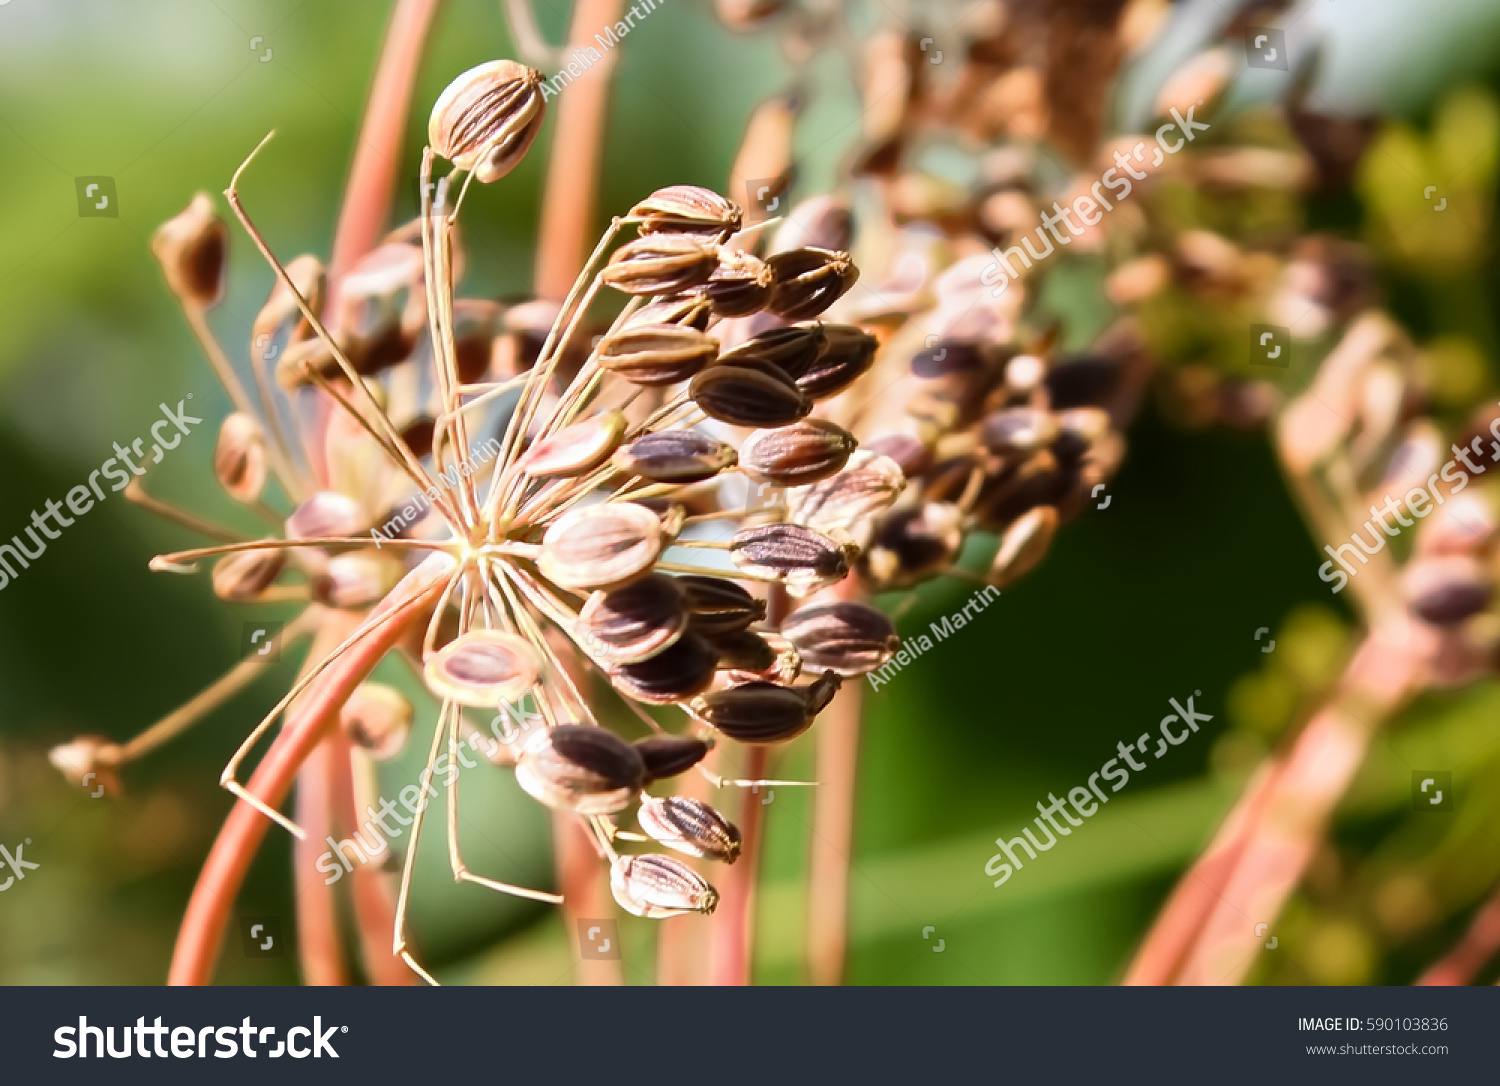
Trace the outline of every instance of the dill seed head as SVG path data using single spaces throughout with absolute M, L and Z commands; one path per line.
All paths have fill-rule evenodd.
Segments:
M 604 815 L 622 810 L 632 802 L 643 783 L 646 769 L 638 751 L 630 744 L 606 729 L 591 725 L 565 724 L 535 733 L 526 742 L 516 765 L 516 780 L 527 793 L 549 807 L 584 815 Z
M 519 163 L 540 130 L 545 112 L 545 100 L 541 91 L 542 73 L 506 58 L 483 64 L 467 71 L 451 82 L 434 104 L 427 131 L 432 149 L 459 169 L 472 171 L 476 180 L 487 183 L 505 176 Z
M 180 298 L 194 306 L 206 308 L 215 305 L 222 298 L 227 257 L 228 235 L 226 224 L 214 214 L 212 201 L 206 193 L 197 193 L 186 209 L 157 229 L 151 239 L 151 251 L 162 267 L 170 289 Z
M 612 863 L 611 886 L 613 895 L 622 908 L 634 915 L 649 918 L 664 918 L 692 912 L 711 914 L 717 907 L 719 895 L 712 885 L 680 861 L 663 855 L 620 856 Z
M 737 827 L 710 805 L 694 798 L 673 796 L 664 798 L 650 797 L 644 798 L 637 814 L 638 824 L 648 836 L 667 847 L 694 857 L 713 859 L 732 865 L 740 854 L 741 835 Z

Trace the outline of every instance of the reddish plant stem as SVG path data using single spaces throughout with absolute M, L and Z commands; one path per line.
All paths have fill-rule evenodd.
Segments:
M 1473 983 L 1477 974 L 1500 950 L 1500 889 L 1478 910 L 1463 938 L 1448 954 L 1428 968 L 1415 983 L 1422 986 L 1439 986 L 1466 985 Z
M 588 832 L 576 816 L 557 811 L 553 817 L 555 863 L 560 891 L 564 895 L 563 912 L 566 934 L 574 949 L 577 983 L 584 986 L 618 986 L 623 984 L 623 970 L 620 959 L 582 958 L 579 922 L 606 919 L 616 916 L 616 906 L 607 884 L 608 867 L 602 863 Z
M 314 864 L 326 837 L 337 832 L 333 818 L 332 793 L 338 786 L 339 766 L 331 745 L 325 740 L 309 756 L 298 775 L 296 798 L 296 820 L 307 832 L 306 838 L 294 842 L 293 865 L 298 950 L 305 984 L 315 986 L 345 985 L 349 980 L 339 935 L 336 897 L 333 887 L 325 884 Z M 340 613 L 323 610 L 324 620 L 299 673 L 299 677 L 349 635 Z
M 763 830 L 765 805 L 758 791 L 743 790 L 744 797 L 737 823 L 742 835 L 741 854 L 736 864 L 724 874 L 720 906 L 713 917 L 710 984 L 722 986 L 747 986 L 752 979 L 755 908 Z M 747 748 L 743 772 L 744 779 L 754 780 L 766 777 L 769 749 L 756 744 Z
M 544 191 L 534 276 L 534 292 L 538 298 L 562 302 L 580 273 L 595 238 L 593 225 L 610 83 L 620 50 L 608 50 L 558 97 L 556 122 Z M 625 0 L 578 0 L 569 31 L 566 52 L 592 45 L 593 36 L 621 19 Z
M 362 627 L 367 633 L 327 668 L 288 710 L 283 727 L 258 765 L 246 788 L 269 805 L 280 805 L 289 790 L 296 773 L 337 717 L 339 709 L 385 654 L 398 642 L 408 625 L 422 617 L 425 608 L 443 587 L 443 581 L 431 582 L 429 572 L 420 569 L 407 576 L 373 611 Z M 169 970 L 168 984 L 194 985 L 210 983 L 228 917 L 246 873 L 271 822 L 243 800 L 236 802 L 213 844 L 188 903 Z

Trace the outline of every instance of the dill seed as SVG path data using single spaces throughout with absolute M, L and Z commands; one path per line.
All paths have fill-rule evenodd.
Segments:
M 686 484 L 709 479 L 735 464 L 738 458 L 734 448 L 697 431 L 671 430 L 643 435 L 625 446 L 614 455 L 613 464 L 625 475 L 638 475 L 650 480 L 663 483 Z
M 812 401 L 778 368 L 768 362 L 714 366 L 699 373 L 690 383 L 689 396 L 709 417 L 733 425 L 749 427 L 774 427 L 786 425 L 805 417 L 811 411 Z
M 611 872 L 611 890 L 620 906 L 634 915 L 649 918 L 664 918 L 692 912 L 711 914 L 718 905 L 719 894 L 707 881 L 676 859 L 660 855 L 620 856 L 613 862 Z
M 832 672 L 846 677 L 864 674 L 882 667 L 900 647 L 900 639 L 889 618 L 872 607 L 849 600 L 800 608 L 788 615 L 780 630 L 796 648 L 808 667 Z
M 584 815 L 603 815 L 621 811 L 633 801 L 645 778 L 645 766 L 634 746 L 605 729 L 591 725 L 563 724 L 549 730 L 538 731 L 528 739 L 516 764 L 516 778 L 522 789 L 547 806 Z
M 614 502 L 572 509 L 552 524 L 544 536 L 539 565 L 544 576 L 567 588 L 610 588 L 622 586 L 646 574 L 654 564 L 662 548 L 661 520 L 650 510 L 634 503 Z
M 754 431 L 742 443 L 740 457 L 743 468 L 753 477 L 784 487 L 796 487 L 813 484 L 836 474 L 843 468 L 858 443 L 853 435 L 836 424 L 823 419 L 805 419 L 784 427 Z
M 612 663 L 634 663 L 654 656 L 675 642 L 687 628 L 689 615 L 682 592 L 673 578 L 659 574 L 652 574 L 622 588 L 593 594 L 579 613 L 580 627 L 592 641 L 590 647 L 598 647 L 605 658 Z
M 712 748 L 712 744 L 699 738 L 680 736 L 659 735 L 638 741 L 635 746 L 646 767 L 647 783 L 677 776 L 701 762 Z
M 673 796 L 664 798 L 648 797 L 643 800 L 637 814 L 638 824 L 647 835 L 662 845 L 691 856 L 718 860 L 731 865 L 738 858 L 741 846 L 741 835 L 738 828 L 713 807 L 695 798 Z
M 690 326 L 673 324 L 647 325 L 630 325 L 600 342 L 598 350 L 599 362 L 605 369 L 639 385 L 650 386 L 670 385 L 691 378 L 717 357 L 718 340 Z
M 472 171 L 476 180 L 486 184 L 505 176 L 519 163 L 540 130 L 545 112 L 545 100 L 540 88 L 543 78 L 540 72 L 504 58 L 475 67 L 453 80 L 435 102 L 429 120 L 428 133 L 431 149 L 459 169 Z
M 536 651 L 528 642 L 517 636 L 490 629 L 476 629 L 460 635 L 430 657 L 424 668 L 424 677 L 429 688 L 439 697 L 452 699 L 464 705 L 478 707 L 498 706 L 502 701 L 513 701 L 527 693 L 537 682 L 541 667 Z

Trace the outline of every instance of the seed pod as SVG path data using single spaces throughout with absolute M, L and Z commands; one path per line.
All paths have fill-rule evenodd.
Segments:
M 104 736 L 80 736 L 69 742 L 55 747 L 49 751 L 48 760 L 71 782 L 88 787 L 103 787 L 108 794 L 117 795 L 122 791 L 122 784 L 115 769 L 123 754 L 122 748 Z
M 828 478 L 842 470 L 858 443 L 854 436 L 836 424 L 823 419 L 805 419 L 782 428 L 755 430 L 742 442 L 741 461 L 744 470 L 754 478 L 780 486 L 791 487 L 809 485 Z
M 461 634 L 429 657 L 423 669 L 427 687 L 439 698 L 451 699 L 467 706 L 492 707 L 521 697 L 537 683 L 541 665 L 536 652 L 528 642 L 516 636 L 485 628 Z
M 690 326 L 671 324 L 637 325 L 631 324 L 600 342 L 597 350 L 600 366 L 636 384 L 647 386 L 669 385 L 691 378 L 716 358 L 719 345 L 714 338 Z
M 697 431 L 681 430 L 668 430 L 644 435 L 620 449 L 613 458 L 614 467 L 628 475 L 637 475 L 655 482 L 675 484 L 687 484 L 711 478 L 737 462 L 737 455 L 733 447 Z
M 662 548 L 661 522 L 651 510 L 633 503 L 611 502 L 572 509 L 549 526 L 543 540 L 539 566 L 544 576 L 567 588 L 613 588 L 622 586 L 646 574 L 656 562 Z
M 1049 450 L 1044 449 L 1032 456 L 1012 471 L 986 482 L 974 506 L 975 514 L 983 525 L 1000 529 L 1035 506 L 1056 504 L 1065 496 L 1070 475 L 1061 470 L 1056 458 Z
M 1005 531 L 985 579 L 999 587 L 1005 587 L 1035 567 L 1046 554 L 1059 522 L 1058 510 L 1051 506 L 1038 506 L 1019 517 Z
M 905 487 L 906 479 L 896 461 L 867 449 L 859 449 L 852 454 L 844 470 L 803 490 L 793 492 L 789 497 L 789 518 L 792 522 L 827 535 L 842 531 L 854 537 L 872 527 L 877 518 L 893 505 Z
M 823 400 L 843 391 L 872 367 L 878 343 L 875 337 L 852 325 L 824 325 L 825 349 L 793 379 L 799 388 L 814 400 Z
M 226 555 L 215 564 L 212 573 L 213 592 L 221 599 L 233 602 L 249 602 L 259 599 L 264 591 L 275 581 L 285 567 L 287 553 L 283 550 L 251 550 Z
M 542 73 L 510 60 L 499 59 L 471 69 L 453 80 L 435 102 L 429 121 L 428 138 L 434 152 L 452 163 L 456 168 L 472 171 L 475 179 L 486 184 L 506 175 L 519 163 L 540 130 L 545 112 L 545 99 L 539 87 L 543 80 Z
M 689 385 L 689 396 L 711 418 L 733 425 L 749 427 L 772 427 L 783 426 L 805 417 L 811 411 L 812 401 L 776 367 L 766 363 L 713 366 L 698 374 Z
M 628 217 L 642 220 L 639 226 L 640 234 L 663 233 L 685 233 L 718 239 L 739 231 L 742 218 L 742 209 L 735 203 L 706 188 L 689 185 L 676 185 L 660 189 L 631 209 Z
M 367 552 L 341 555 L 330 559 L 324 569 L 313 581 L 313 597 L 324 604 L 338 608 L 355 608 L 370 605 L 380 600 L 396 585 L 406 571 L 399 560 L 388 552 L 382 553 Z
M 754 633 L 744 631 L 714 639 L 715 645 L 727 659 L 731 651 L 740 655 L 740 661 L 732 665 L 721 659 L 721 672 L 731 685 L 754 681 L 764 681 L 787 685 L 794 683 L 800 674 L 802 666 L 801 656 L 789 640 L 775 632 Z M 748 636 L 754 636 L 766 648 L 753 647 L 754 657 L 748 656 L 752 648 L 748 642 L 725 649 L 724 644 L 726 640 Z M 765 665 L 752 668 L 748 663 Z M 765 649 L 769 649 L 771 655 L 767 655 Z
M 767 682 L 755 681 L 706 694 L 693 700 L 690 707 L 695 714 L 724 735 L 739 742 L 760 744 L 786 741 L 801 734 L 812 722 L 806 695 L 802 689 Z
M 694 857 L 713 859 L 732 865 L 740 854 L 741 835 L 738 829 L 719 812 L 704 802 L 690 797 L 672 796 L 663 798 L 648 797 L 642 801 L 637 816 L 638 825 L 648 836 L 667 847 Z
M 833 672 L 841 676 L 856 676 L 876 670 L 885 664 L 900 647 L 900 639 L 890 619 L 878 610 L 860 603 L 842 601 L 800 608 L 788 615 L 780 630 L 795 646 L 807 667 Z
M 749 630 L 740 630 L 714 636 L 710 639 L 719 656 L 718 665 L 720 669 L 748 672 L 758 674 L 769 672 L 776 668 L 778 661 L 778 654 L 765 638 Z
M 863 558 L 863 572 L 879 587 L 901 587 L 913 584 L 947 570 L 956 559 L 962 543 L 962 512 L 949 503 L 928 502 L 918 507 L 899 510 L 886 517 L 878 529 L 874 542 Z
M 980 344 L 961 340 L 941 340 L 935 346 L 922 350 L 913 356 L 910 367 L 914 375 L 925 380 L 943 380 L 960 375 L 973 375 L 982 372 L 986 367 L 985 353 Z
M 357 687 L 340 711 L 340 725 L 345 735 L 355 746 L 369 751 L 376 760 L 385 761 L 401 753 L 409 734 L 413 713 L 412 704 L 394 688 L 380 683 L 366 682 Z
M 594 593 L 579 612 L 579 622 L 586 648 L 611 663 L 633 663 L 650 658 L 674 643 L 687 630 L 689 615 L 684 596 L 675 579 L 661 574 L 652 574 L 614 591 Z
M 741 364 L 748 361 L 768 362 L 775 365 L 794 381 L 806 371 L 824 350 L 828 342 L 823 324 L 812 323 L 775 328 L 757 334 L 721 356 L 721 364 Z
M 685 234 L 647 234 L 628 242 L 616 251 L 599 275 L 603 281 L 627 293 L 646 295 L 675 294 L 705 283 L 719 266 L 718 248 L 712 241 Z
M 728 579 L 704 575 L 691 574 L 675 577 L 677 584 L 683 590 L 694 630 L 711 637 L 746 629 L 766 616 L 766 601 L 753 596 L 741 585 Z
M 1029 407 L 1015 407 L 989 415 L 983 421 L 979 435 L 986 448 L 997 455 L 1023 455 L 1033 453 L 1050 445 L 1058 436 L 1057 424 L 1048 412 Z
M 663 855 L 628 855 L 618 857 L 611 866 L 611 890 L 620 906 L 634 915 L 649 918 L 662 918 L 691 913 L 713 914 L 719 900 L 718 892 L 705 880 L 680 861 Z
M 1456 626 L 1486 608 L 1493 594 L 1494 582 L 1484 565 L 1470 556 L 1455 555 L 1435 558 L 1422 558 L 1412 562 L 1403 572 L 1401 580 L 1403 593 L 1410 611 L 1422 621 L 1438 627 Z
M 807 528 L 790 524 L 772 524 L 741 529 L 731 540 L 729 553 L 736 566 L 752 576 L 770 577 L 785 585 L 789 593 L 798 597 L 842 579 L 848 572 L 848 556 L 844 548 L 826 536 Z
M 292 293 L 278 276 L 267 301 L 253 321 L 251 333 L 252 364 L 272 363 L 291 344 L 311 332 Z M 324 266 L 318 258 L 304 254 L 286 264 L 287 275 L 314 313 L 321 312 L 324 306 L 327 280 Z M 278 369 L 278 381 L 283 379 Z
M 288 539 L 341 538 L 353 536 L 367 528 L 367 518 L 353 499 L 337 491 L 319 491 L 304 501 L 285 522 L 285 534 Z
M 786 219 L 778 228 L 770 248 L 770 252 L 780 252 L 811 246 L 827 250 L 844 251 L 849 249 L 853 239 L 854 222 L 848 201 L 845 197 L 836 195 L 819 195 L 798 202 Z
M 259 499 L 268 475 L 264 435 L 258 422 L 250 416 L 241 412 L 233 412 L 226 417 L 220 429 L 213 462 L 215 476 L 228 494 L 239 502 L 252 503 Z
M 637 742 L 635 746 L 646 767 L 646 783 L 672 778 L 699 764 L 712 748 L 712 744 L 701 739 L 683 736 L 657 735 Z
M 673 325 L 705 332 L 709 326 L 714 312 L 709 300 L 700 293 L 694 292 L 655 300 L 642 307 L 627 319 L 624 329 L 632 329 L 652 325 Z
M 773 279 L 769 267 L 755 256 L 741 252 L 722 258 L 719 266 L 699 290 L 711 304 L 715 313 L 722 317 L 741 317 L 760 311 L 769 301 Z
M 811 248 L 803 248 L 776 254 L 767 259 L 775 278 L 769 310 L 784 319 L 793 321 L 810 319 L 820 314 L 849 289 L 858 278 L 859 273 L 847 253 Z
M 1099 408 L 1085 407 L 1066 410 L 1052 416 L 1057 426 L 1057 435 L 1051 446 L 1052 451 L 1059 460 L 1065 463 L 1076 462 L 1110 433 L 1112 426 L 1108 413 Z
M 609 671 L 612 682 L 627 696 L 649 704 L 673 704 L 700 693 L 712 683 L 718 658 L 716 652 L 706 639 L 689 631 L 664 650 L 644 661 L 616 666 Z
M 571 478 L 590 473 L 600 466 L 618 447 L 626 428 L 626 419 L 621 412 L 612 410 L 564 428 L 528 448 L 518 462 L 519 468 L 534 477 L 550 477 Z
M 363 256 L 340 282 L 332 301 L 333 311 L 329 323 L 334 336 L 357 373 L 364 375 L 375 374 L 409 357 L 426 322 L 426 300 L 422 250 L 408 244 L 396 242 L 384 244 Z M 317 353 L 313 365 L 327 376 L 339 372 L 331 353 Z
M 548 807 L 587 816 L 617 813 L 631 803 L 642 787 L 646 769 L 635 747 L 606 729 L 589 725 L 564 724 L 534 733 L 526 742 L 515 766 L 516 781 L 526 792 Z
M 207 193 L 198 193 L 184 210 L 157 228 L 151 239 L 151 251 L 163 268 L 169 287 L 175 295 L 191 305 L 206 308 L 214 305 L 222 298 L 228 239 L 226 224 L 214 214 L 212 202 Z

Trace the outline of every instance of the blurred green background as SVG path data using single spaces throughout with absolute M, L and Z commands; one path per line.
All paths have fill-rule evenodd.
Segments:
M 1315 576 L 1318 558 L 1261 435 L 1178 430 L 1147 410 L 1108 505 L 1064 531 L 1044 564 L 954 637 L 869 698 L 858 813 L 849 980 L 854 983 L 1107 983 L 1116 979 L 1174 877 L 1204 843 L 1255 759 L 1296 714 L 1300 691 L 1328 680 L 1350 622 Z M 150 233 L 201 189 L 218 194 L 241 159 L 270 128 L 279 132 L 242 187 L 248 207 L 279 254 L 326 253 L 388 5 L 348 0 L 11 1 L 0 8 L 0 531 L 7 537 L 151 424 L 160 404 L 187 397 L 209 421 L 152 473 L 152 491 L 219 521 L 245 523 L 211 478 L 212 428 L 229 409 L 146 249 Z M 0 983 L 160 983 L 184 902 L 230 798 L 216 786 L 223 762 L 295 672 L 291 658 L 181 739 L 127 770 L 126 796 L 91 800 L 45 763 L 47 748 L 82 733 L 128 738 L 234 664 L 244 621 L 267 613 L 223 605 L 200 579 L 149 573 L 149 556 L 194 540 L 114 495 L 65 532 L 0 598 L 0 840 L 41 866 L 0 896 Z M 770 39 L 729 35 L 698 0 L 670 0 L 627 39 L 610 113 L 600 212 L 615 213 L 665 183 L 723 186 L 750 108 L 787 79 Z M 1401 878 L 1436 850 L 1457 850 L 1472 885 L 1452 890 L 1459 902 L 1477 897 L 1500 868 L 1490 808 L 1500 687 L 1490 682 L 1417 704 L 1379 743 L 1343 809 L 1331 863 Z M 1354 113 L 1388 109 L 1424 130 L 1444 92 L 1463 79 L 1493 85 L 1500 5 L 1365 2 L 1313 4 L 1309 16 L 1329 35 L 1326 97 Z M 570 983 L 569 946 L 557 913 L 451 882 L 437 832 L 424 843 L 413 910 L 423 957 L 445 981 Z M 1403 983 L 1463 929 L 1464 909 L 1398 932 L 1314 877 L 1284 919 L 1281 957 L 1261 963 L 1260 980 Z M 1214 720 L 1198 738 L 1144 774 L 1072 838 L 996 891 L 983 870 L 998 835 L 1015 836 L 1039 799 L 1073 786 L 1192 691 Z M 465 295 L 510 298 L 527 294 L 548 131 L 516 174 L 467 200 Z M 809 796 L 781 788 L 770 807 L 756 979 L 800 983 Z M 550 880 L 549 822 L 503 772 L 464 776 L 465 850 L 473 869 L 533 885 Z M 413 178 L 429 103 L 458 71 L 510 51 L 498 2 L 452 0 L 444 5 L 423 66 L 405 151 Z M 857 107 L 843 59 L 829 55 L 817 65 L 797 143 L 802 196 L 828 187 L 856 131 Z M 238 360 L 272 277 L 235 227 L 228 295 L 211 320 Z M 237 905 L 241 912 L 292 917 L 288 839 L 272 832 Z M 1453 822 L 1410 820 L 1406 765 L 1451 765 L 1468 814 Z M 1426 338 L 1459 319 L 1424 301 L 1407 271 L 1388 269 L 1395 310 Z M 232 933 L 218 973 L 222 983 L 293 983 L 296 959 L 245 959 Z M 961 606 L 973 588 L 951 581 L 927 588 L 901 621 L 908 633 Z M 119 218 L 79 218 L 74 177 L 114 177 Z M 386 794 L 415 779 L 433 715 L 426 712 L 405 755 L 382 768 Z M 651 924 L 623 921 L 630 980 L 649 978 Z M 1357 232 L 1364 210 L 1352 196 L 1314 204 L 1310 218 Z M 1492 256 L 1469 284 L 1487 307 L 1500 295 Z M 812 773 L 809 739 L 783 756 L 778 775 Z M 546 1 L 537 10 L 547 36 L 559 40 L 567 7 Z M 397 218 L 415 214 L 415 183 L 399 192 Z M 1261 626 L 1279 640 L 1272 656 L 1253 637 Z M 1479 342 L 1490 385 L 1496 361 Z

